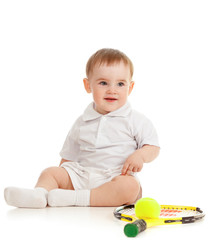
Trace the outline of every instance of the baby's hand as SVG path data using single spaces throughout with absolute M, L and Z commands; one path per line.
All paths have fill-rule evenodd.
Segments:
M 122 175 L 131 175 L 132 172 L 140 172 L 143 167 L 144 161 L 142 155 L 141 156 L 140 151 L 136 150 L 133 154 L 128 157 L 123 167 L 122 171 Z

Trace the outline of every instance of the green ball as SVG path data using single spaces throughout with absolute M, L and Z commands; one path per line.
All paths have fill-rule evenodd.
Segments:
M 161 211 L 160 206 L 157 201 L 151 198 L 142 198 L 138 200 L 135 205 L 135 213 L 137 217 L 141 219 L 148 218 L 159 218 L 160 212 Z

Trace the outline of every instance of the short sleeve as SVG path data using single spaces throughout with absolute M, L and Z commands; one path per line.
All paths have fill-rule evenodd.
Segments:
M 60 154 L 61 158 L 72 161 L 77 161 L 77 157 L 79 153 L 80 149 L 77 139 L 78 139 L 79 132 L 79 128 L 81 120 L 81 116 L 80 118 L 78 118 L 70 130 L 66 138 L 61 151 Z
M 155 128 L 150 120 L 142 114 L 135 111 L 133 111 L 132 124 L 133 132 L 135 139 L 136 140 L 138 149 L 143 147 L 145 145 L 151 145 L 160 147 L 159 146 L 159 142 L 157 133 Z

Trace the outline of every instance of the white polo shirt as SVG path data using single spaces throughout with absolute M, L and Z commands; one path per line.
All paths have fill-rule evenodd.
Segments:
M 77 120 L 69 132 L 59 155 L 64 159 L 78 162 L 82 167 L 90 167 L 102 169 L 110 169 L 122 167 L 126 160 L 135 150 L 140 148 L 146 144 L 159 146 L 157 134 L 150 120 L 140 113 L 132 109 L 128 101 L 125 105 L 115 111 L 108 113 L 110 114 L 102 115 L 95 111 L 94 107 L 94 103 L 91 103 Z

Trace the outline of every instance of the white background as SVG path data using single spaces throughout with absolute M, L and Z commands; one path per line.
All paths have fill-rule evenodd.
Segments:
M 96 50 L 105 47 L 116 48 L 126 53 L 132 60 L 135 66 L 134 79 L 136 85 L 129 99 L 133 107 L 143 113 L 152 120 L 158 132 L 161 148 L 160 156 L 153 163 L 147 164 L 139 175 L 143 186 L 143 196 L 153 197 L 161 204 L 176 204 L 200 206 L 206 211 L 206 217 L 204 221 L 194 225 L 165 227 L 150 229 L 138 238 L 159 239 L 163 236 L 172 239 L 193 236 L 204 238 L 218 235 L 214 218 L 214 211 L 218 203 L 218 162 L 219 116 L 218 112 L 219 48 L 219 1 L 198 1 L 192 0 L 176 1 L 110 0 L 50 1 L 46 0 L 30 1 L 0 1 L 0 104 L 1 108 L 0 141 L 1 164 L 0 171 L 0 200 L 1 238 L 8 239 L 16 238 L 21 239 L 58 239 L 62 237 L 70 239 L 92 237 L 99 239 L 125 239 L 122 231 L 124 223 L 116 222 L 112 215 L 113 208 L 73 208 L 34 210 L 15 209 L 6 205 L 3 196 L 3 189 L 10 185 L 29 188 L 33 187 L 41 171 L 46 167 L 58 165 L 60 160 L 59 153 L 67 133 L 74 121 L 83 111 L 92 99 L 83 88 L 82 80 L 85 75 L 85 66 L 88 59 Z

